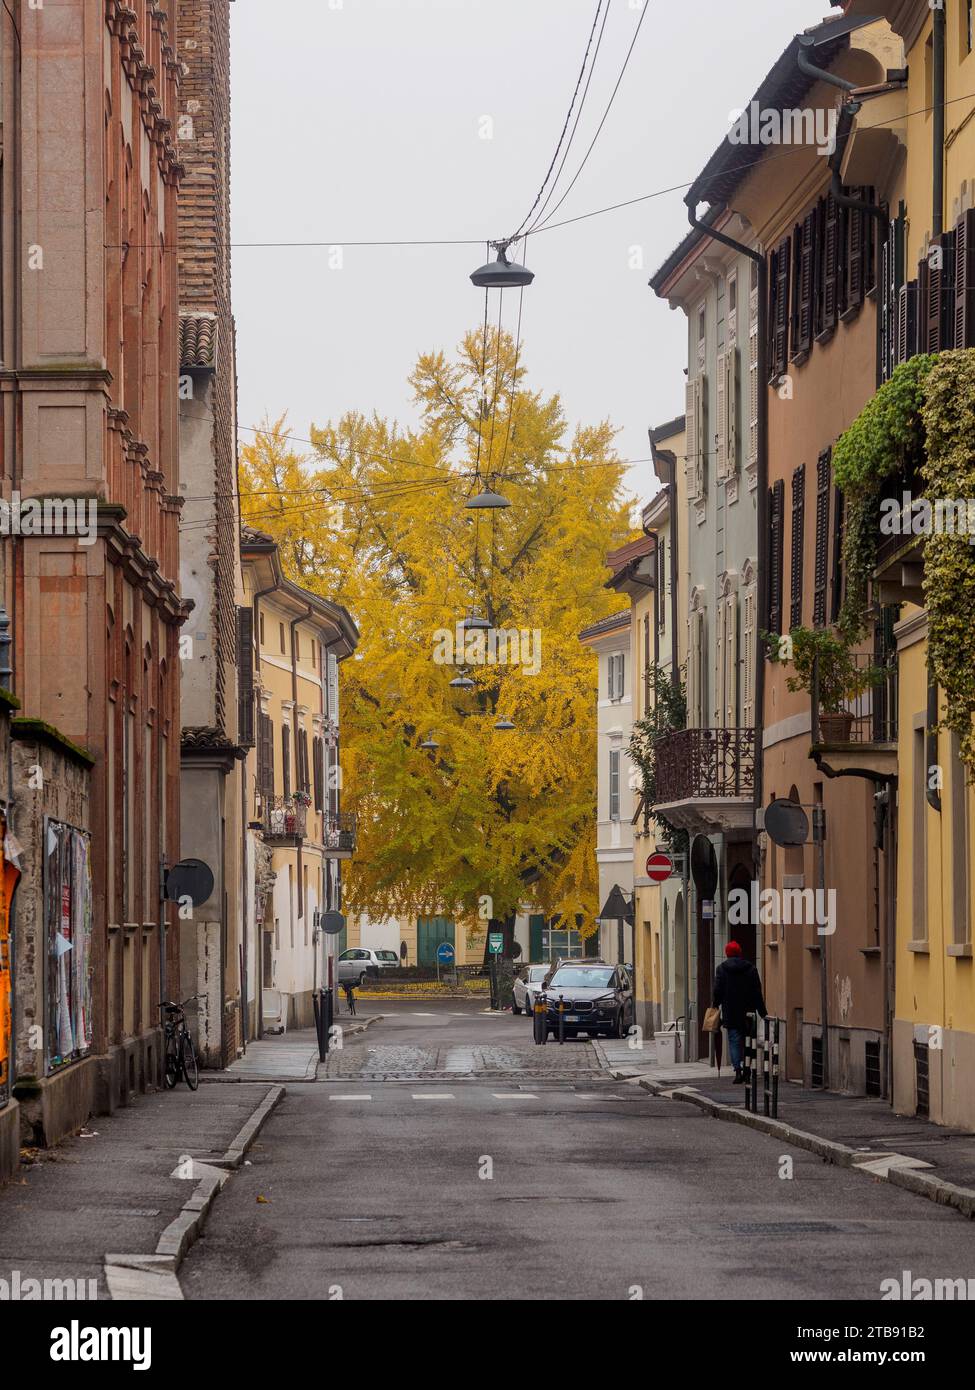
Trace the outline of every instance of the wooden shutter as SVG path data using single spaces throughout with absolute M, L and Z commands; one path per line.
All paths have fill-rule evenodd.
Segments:
M 290 728 L 286 724 L 282 726 L 282 777 L 283 795 L 286 798 L 291 796 L 291 769 Z
M 871 215 L 857 209 L 848 209 L 845 230 L 845 268 L 844 313 L 863 304 L 865 294 L 868 220 Z
M 833 506 L 833 554 L 831 619 L 834 623 L 838 621 L 842 604 L 843 592 L 843 573 L 842 556 L 843 532 L 845 516 L 843 491 L 835 486 Z
M 790 630 L 802 625 L 803 591 L 803 550 L 805 469 L 803 464 L 793 471 L 792 484 L 792 518 Z
M 724 727 L 726 699 L 725 683 L 726 675 L 726 633 L 727 610 L 726 600 L 720 597 L 716 600 L 715 619 L 714 668 L 714 698 L 715 704 L 714 719 L 716 727 Z
M 258 715 L 257 774 L 257 789 L 263 801 L 268 801 L 274 796 L 274 770 L 273 723 L 268 715 L 262 712 Z
M 955 228 L 955 269 L 953 343 L 955 350 L 975 346 L 975 209 L 969 209 L 957 220 Z
M 822 292 L 821 296 L 822 310 L 821 332 L 835 328 L 838 319 L 840 295 L 840 239 L 841 227 L 838 207 L 832 195 L 828 195 L 823 201 Z
M 826 622 L 827 589 L 829 568 L 829 522 L 831 475 L 831 451 L 827 450 L 819 455 L 817 467 L 816 522 L 814 574 L 814 596 L 813 625 L 821 628 Z
M 254 615 L 251 606 L 237 608 L 238 729 L 237 742 L 240 747 L 253 747 L 255 742 L 254 719 Z
M 688 628 L 688 708 L 690 715 L 690 727 L 703 727 L 705 714 L 704 702 L 704 611 L 699 609 L 690 612 Z
M 786 373 L 788 364 L 788 350 L 790 307 L 789 295 L 791 239 L 785 236 L 773 254 L 771 263 L 770 286 L 771 305 L 769 315 L 769 358 L 771 379 L 776 379 Z
M 953 320 L 954 310 L 953 289 L 954 233 L 944 233 L 941 237 L 932 241 L 932 247 L 940 248 L 940 265 L 929 263 L 926 324 L 921 326 L 925 333 L 926 351 L 933 353 L 944 350 L 952 345 L 954 334 Z
M 778 635 L 782 630 L 783 536 L 784 502 L 784 481 L 780 479 L 769 490 L 769 567 L 767 630 Z
M 917 340 L 917 322 L 916 318 L 917 300 L 917 281 L 912 281 L 900 287 L 898 301 L 897 324 L 897 340 L 895 356 L 896 364 L 904 363 L 916 354 Z
M 716 393 L 717 427 L 717 444 L 716 475 L 719 480 L 724 480 L 727 472 L 728 420 L 727 370 L 728 356 L 727 352 L 719 352 L 717 358 Z
M 880 258 L 880 305 L 879 328 L 879 353 L 878 376 L 881 381 L 885 381 L 890 375 L 889 363 L 892 356 L 890 346 L 891 320 L 890 295 L 890 266 L 893 223 L 888 227 L 888 234 L 882 244 Z
M 727 425 L 727 442 L 725 464 L 725 478 L 732 478 L 736 476 L 739 468 L 739 412 L 738 349 L 732 346 L 727 353 L 727 376 L 726 399 Z
M 696 496 L 696 462 L 700 443 L 697 430 L 697 377 L 686 382 L 685 392 L 686 442 L 685 472 L 688 500 L 694 500 Z
M 742 727 L 751 728 L 754 722 L 754 682 L 756 651 L 756 625 L 755 621 L 756 599 L 755 585 L 750 585 L 743 592 L 743 638 L 742 642 L 743 662 L 742 693 Z
M 757 315 L 750 328 L 748 346 L 748 404 L 747 463 L 753 468 L 758 462 L 759 404 L 759 391 L 765 389 L 765 384 L 759 382 L 759 329 Z
M 795 235 L 796 251 L 795 313 L 792 356 L 794 360 L 810 351 L 813 336 L 814 296 L 815 287 L 817 214 L 815 209 L 806 215 L 801 226 L 797 226 Z
M 317 812 L 322 812 L 324 808 L 324 777 L 323 744 L 322 738 L 317 736 L 313 738 L 312 749 L 314 792 L 314 807 Z
M 723 655 L 724 663 L 722 721 L 725 727 L 731 729 L 737 727 L 738 714 L 737 708 L 738 612 L 737 593 L 730 593 L 725 600 L 724 649 Z
M 307 731 L 303 729 L 299 735 L 299 747 L 301 766 L 301 789 L 307 793 L 311 791 L 311 783 Z

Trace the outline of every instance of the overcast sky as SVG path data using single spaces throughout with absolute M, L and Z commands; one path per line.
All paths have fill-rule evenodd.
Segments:
M 263 416 L 287 412 L 295 435 L 353 409 L 413 421 L 407 375 L 419 351 L 452 348 L 483 314 L 483 297 L 467 276 L 484 258 L 482 246 L 354 248 L 353 240 L 496 239 L 517 229 L 534 201 L 557 144 L 596 12 L 594 0 L 238 0 L 233 6 L 233 300 L 238 330 L 241 443 Z M 537 278 L 524 297 L 523 343 L 531 385 L 562 395 L 570 423 L 608 418 L 619 428 L 619 451 L 625 459 L 647 459 L 646 429 L 683 412 L 684 321 L 649 291 L 647 278 L 688 230 L 679 192 L 530 238 L 527 256 Z M 729 112 L 744 105 L 793 34 L 831 13 L 827 0 L 646 0 L 647 12 L 625 77 L 602 133 L 556 222 L 692 179 L 727 130 Z M 581 122 L 551 209 L 576 170 L 600 122 L 640 17 L 640 0 L 613 0 Z M 344 243 L 341 268 L 330 268 L 330 249 L 246 247 L 242 242 Z M 647 461 L 627 474 L 632 492 L 647 497 L 657 488 Z M 514 330 L 517 295 L 505 294 L 507 326 Z

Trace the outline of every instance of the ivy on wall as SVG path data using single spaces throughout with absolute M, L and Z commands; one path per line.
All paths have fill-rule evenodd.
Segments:
M 833 448 L 834 479 L 844 493 L 845 515 L 842 557 L 847 586 L 839 619 L 840 630 L 850 642 L 858 640 L 866 631 L 869 578 L 876 566 L 880 501 L 885 482 L 908 469 L 923 453 L 925 438 L 922 413 L 927 378 L 938 358 L 922 353 L 897 366 L 891 378 L 883 384 Z
M 969 776 L 975 779 L 975 544 L 964 530 L 933 529 L 926 542 L 923 584 L 928 618 L 928 659 L 932 674 L 944 691 L 946 710 L 943 726 L 957 734 Z M 940 353 L 925 380 L 922 417 L 927 439 L 926 457 L 921 467 L 926 496 L 933 505 L 936 499 L 975 500 L 975 349 Z
M 679 852 L 686 849 L 687 832 L 679 830 L 654 810 L 657 799 L 656 786 L 656 742 L 671 733 L 687 729 L 686 689 L 679 672 L 675 677 L 655 663 L 649 669 L 649 678 L 653 693 L 653 704 L 647 716 L 634 724 L 627 752 L 641 774 L 641 791 L 647 820 L 653 820 L 662 833 L 660 842 L 670 851 Z

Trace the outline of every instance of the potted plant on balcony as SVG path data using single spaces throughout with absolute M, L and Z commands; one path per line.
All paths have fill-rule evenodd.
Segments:
M 793 666 L 793 674 L 787 678 L 787 687 L 793 693 L 804 691 L 812 695 L 815 686 L 818 691 L 819 742 L 829 744 L 849 742 L 855 715 L 846 706 L 860 695 L 880 684 L 887 674 L 878 666 L 858 666 L 852 645 L 848 640 L 828 629 L 796 627 L 784 639 L 777 634 L 763 633 L 763 639 L 769 644 L 770 660 Z

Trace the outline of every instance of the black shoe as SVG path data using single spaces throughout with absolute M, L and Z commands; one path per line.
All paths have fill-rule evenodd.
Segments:
M 744 1076 L 742 1070 L 740 1069 L 735 1072 L 733 1083 L 735 1085 L 744 1083 Z

